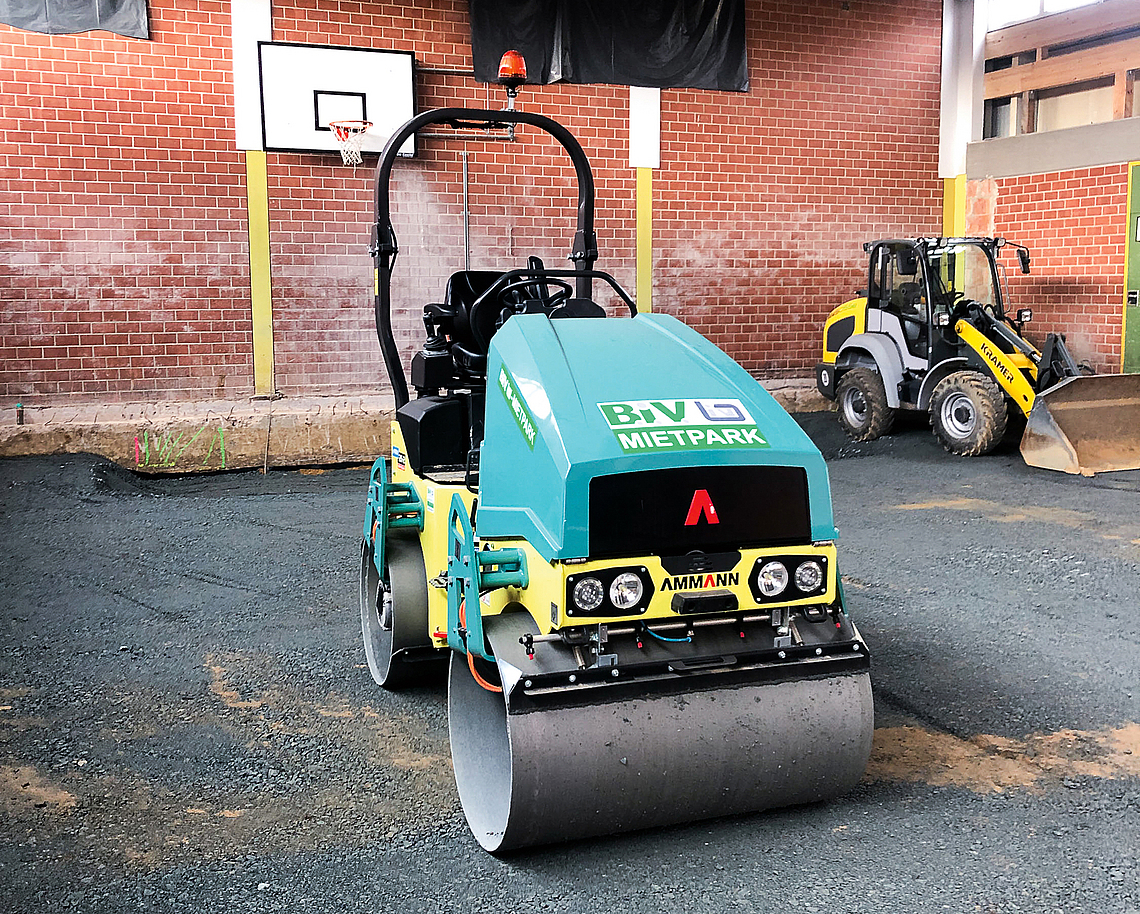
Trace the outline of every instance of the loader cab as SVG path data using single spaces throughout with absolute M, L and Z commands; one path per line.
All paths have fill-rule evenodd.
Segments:
M 905 344 L 904 362 L 909 367 L 925 367 L 929 359 L 931 338 L 930 287 L 921 249 L 911 241 L 886 241 L 876 244 L 871 252 L 868 303 L 868 330 L 883 332 Z
M 921 371 L 957 354 L 960 344 L 953 333 L 942 328 L 952 325 L 964 302 L 974 302 L 1001 319 L 1003 312 L 1001 289 L 993 252 L 984 239 L 919 239 L 915 241 L 895 240 L 877 242 L 871 248 L 868 305 L 868 329 L 886 333 L 899 342 L 904 368 L 913 371 Z
M 939 239 L 931 241 L 921 240 L 918 244 L 927 261 L 935 312 L 943 311 L 952 312 L 959 302 L 973 301 L 1001 317 L 1003 313 L 1001 290 L 992 243 L 987 239 Z

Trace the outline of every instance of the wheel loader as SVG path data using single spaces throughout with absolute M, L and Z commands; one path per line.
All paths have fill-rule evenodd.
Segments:
M 935 434 L 949 452 L 964 456 L 985 455 L 1003 439 L 1009 423 L 1026 422 L 1020 448 L 1027 465 L 1083 474 L 1140 467 L 1140 375 L 1093 375 L 1074 361 L 1061 334 L 1048 334 L 1040 350 L 1026 339 L 1024 329 L 1033 316 L 1029 308 L 1006 311 L 999 257 L 1003 248 L 1015 248 L 1022 273 L 1030 272 L 1029 249 L 999 237 L 883 239 L 863 245 L 869 256 L 868 286 L 861 295 L 834 308 L 824 324 L 822 361 L 815 366 L 818 391 L 837 403 L 839 422 L 853 440 L 872 440 L 890 431 L 898 410 L 927 411 Z
M 372 467 L 362 534 L 360 597 L 364 648 L 372 678 L 387 690 L 447 679 L 450 748 L 460 800 L 473 835 L 491 852 L 823 800 L 843 794 L 859 781 L 871 750 L 873 715 L 868 650 L 844 603 L 826 464 L 807 436 L 751 376 L 703 337 L 670 316 L 642 312 L 612 276 L 595 268 L 594 181 L 584 150 L 563 125 L 513 107 L 502 111 L 450 108 L 420 113 L 391 136 L 376 168 L 374 244 L 377 331 L 397 406 L 390 451 Z M 569 269 L 550 269 L 534 256 L 510 269 L 459 270 L 423 305 L 424 341 L 405 375 L 391 327 L 391 278 L 398 245 L 390 224 L 389 186 L 398 149 L 416 131 L 446 127 L 510 128 L 549 132 L 570 157 L 578 183 Z

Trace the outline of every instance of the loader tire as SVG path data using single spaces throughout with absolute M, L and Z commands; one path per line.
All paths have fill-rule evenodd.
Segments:
M 840 423 L 847 435 L 856 441 L 872 441 L 889 432 L 894 422 L 895 410 L 889 406 L 881 376 L 870 368 L 855 368 L 846 372 L 837 385 L 836 398 Z
M 995 381 L 981 372 L 968 370 L 952 373 L 937 384 L 932 395 L 930 409 L 930 421 L 936 435 L 947 450 L 961 456 L 976 456 L 988 453 L 1001 441 L 1006 430 L 1008 418 L 1004 396 Z

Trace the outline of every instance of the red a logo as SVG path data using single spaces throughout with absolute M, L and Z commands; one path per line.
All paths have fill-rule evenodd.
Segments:
M 696 525 L 703 514 L 709 524 L 719 524 L 715 507 L 706 489 L 694 490 L 693 498 L 685 522 L 686 526 Z

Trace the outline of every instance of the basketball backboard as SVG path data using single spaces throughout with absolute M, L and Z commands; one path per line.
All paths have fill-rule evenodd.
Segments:
M 328 122 L 336 120 L 367 120 L 375 124 L 363 139 L 362 152 L 380 153 L 389 136 L 414 114 L 413 53 L 279 42 L 258 42 L 264 148 L 268 151 L 337 152 L 340 146 Z M 414 139 L 408 139 L 399 152 L 407 157 L 414 154 Z

